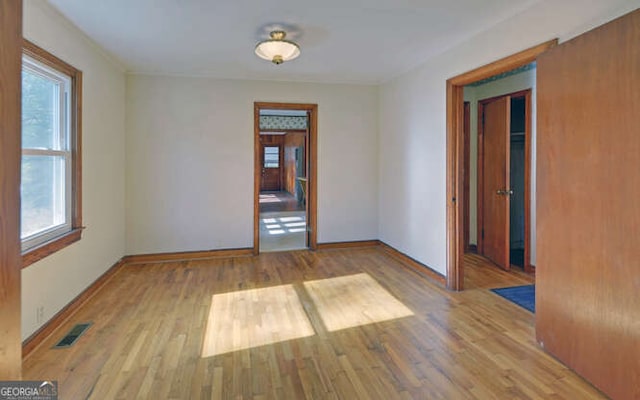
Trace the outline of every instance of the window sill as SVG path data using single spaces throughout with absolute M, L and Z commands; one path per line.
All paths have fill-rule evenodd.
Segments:
M 28 250 L 22 254 L 22 268 L 25 268 L 34 263 L 80 240 L 83 228 L 76 228 L 37 247 Z

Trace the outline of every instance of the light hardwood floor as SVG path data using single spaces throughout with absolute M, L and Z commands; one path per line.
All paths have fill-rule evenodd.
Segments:
M 467 291 L 459 293 L 449 292 L 402 265 L 380 248 L 269 253 L 254 257 L 126 266 L 55 335 L 56 340 L 75 323 L 92 320 L 94 324 L 71 349 L 51 350 L 54 340 L 45 343 L 23 362 L 23 379 L 59 380 L 61 399 L 487 399 L 604 399 L 593 387 L 541 350 L 534 340 L 534 315 L 485 289 L 491 285 L 483 272 L 489 272 L 500 286 L 530 283 L 528 275 L 506 274 L 484 263 L 481 257 L 466 256 Z
M 464 254 L 464 269 L 465 289 L 487 289 L 511 286 L 526 285 L 534 283 L 535 279 L 533 275 L 524 273 L 522 268 L 512 265 L 510 272 L 507 273 L 483 257 L 472 253 Z

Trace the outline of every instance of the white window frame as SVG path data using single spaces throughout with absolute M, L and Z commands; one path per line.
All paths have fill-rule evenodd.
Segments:
M 21 237 L 23 252 L 38 246 L 72 230 L 72 164 L 71 137 L 71 126 L 70 122 L 71 116 L 70 104 L 71 88 L 71 77 L 56 70 L 26 55 L 23 55 L 22 69 L 53 82 L 58 86 L 57 101 L 54 101 L 54 117 L 53 148 L 22 148 L 22 156 L 47 156 L 62 157 L 64 161 L 64 182 L 59 182 L 62 173 L 58 170 L 61 166 L 58 162 L 54 162 L 54 178 L 58 181 L 53 184 L 54 192 L 54 214 L 64 214 L 63 222 L 33 233 L 25 237 Z

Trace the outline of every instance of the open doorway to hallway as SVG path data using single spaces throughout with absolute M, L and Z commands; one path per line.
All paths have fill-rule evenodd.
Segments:
M 307 111 L 301 110 L 260 109 L 260 118 L 261 181 L 259 198 L 260 218 L 260 252 L 294 250 L 307 248 L 306 209 L 305 205 L 306 179 L 306 148 L 308 124 Z
M 255 109 L 256 157 L 255 179 L 256 185 L 254 240 L 254 252 L 288 251 L 315 247 L 315 148 L 315 105 L 270 103 L 256 103 Z

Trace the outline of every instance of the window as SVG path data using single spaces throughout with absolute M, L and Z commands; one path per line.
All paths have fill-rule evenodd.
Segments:
M 276 147 L 266 146 L 264 148 L 264 168 L 279 168 L 279 147 L 275 146 Z
M 22 78 L 22 161 L 21 184 L 21 235 L 24 267 L 80 239 L 81 228 L 80 139 L 80 110 L 81 72 L 26 40 L 23 49 Z

